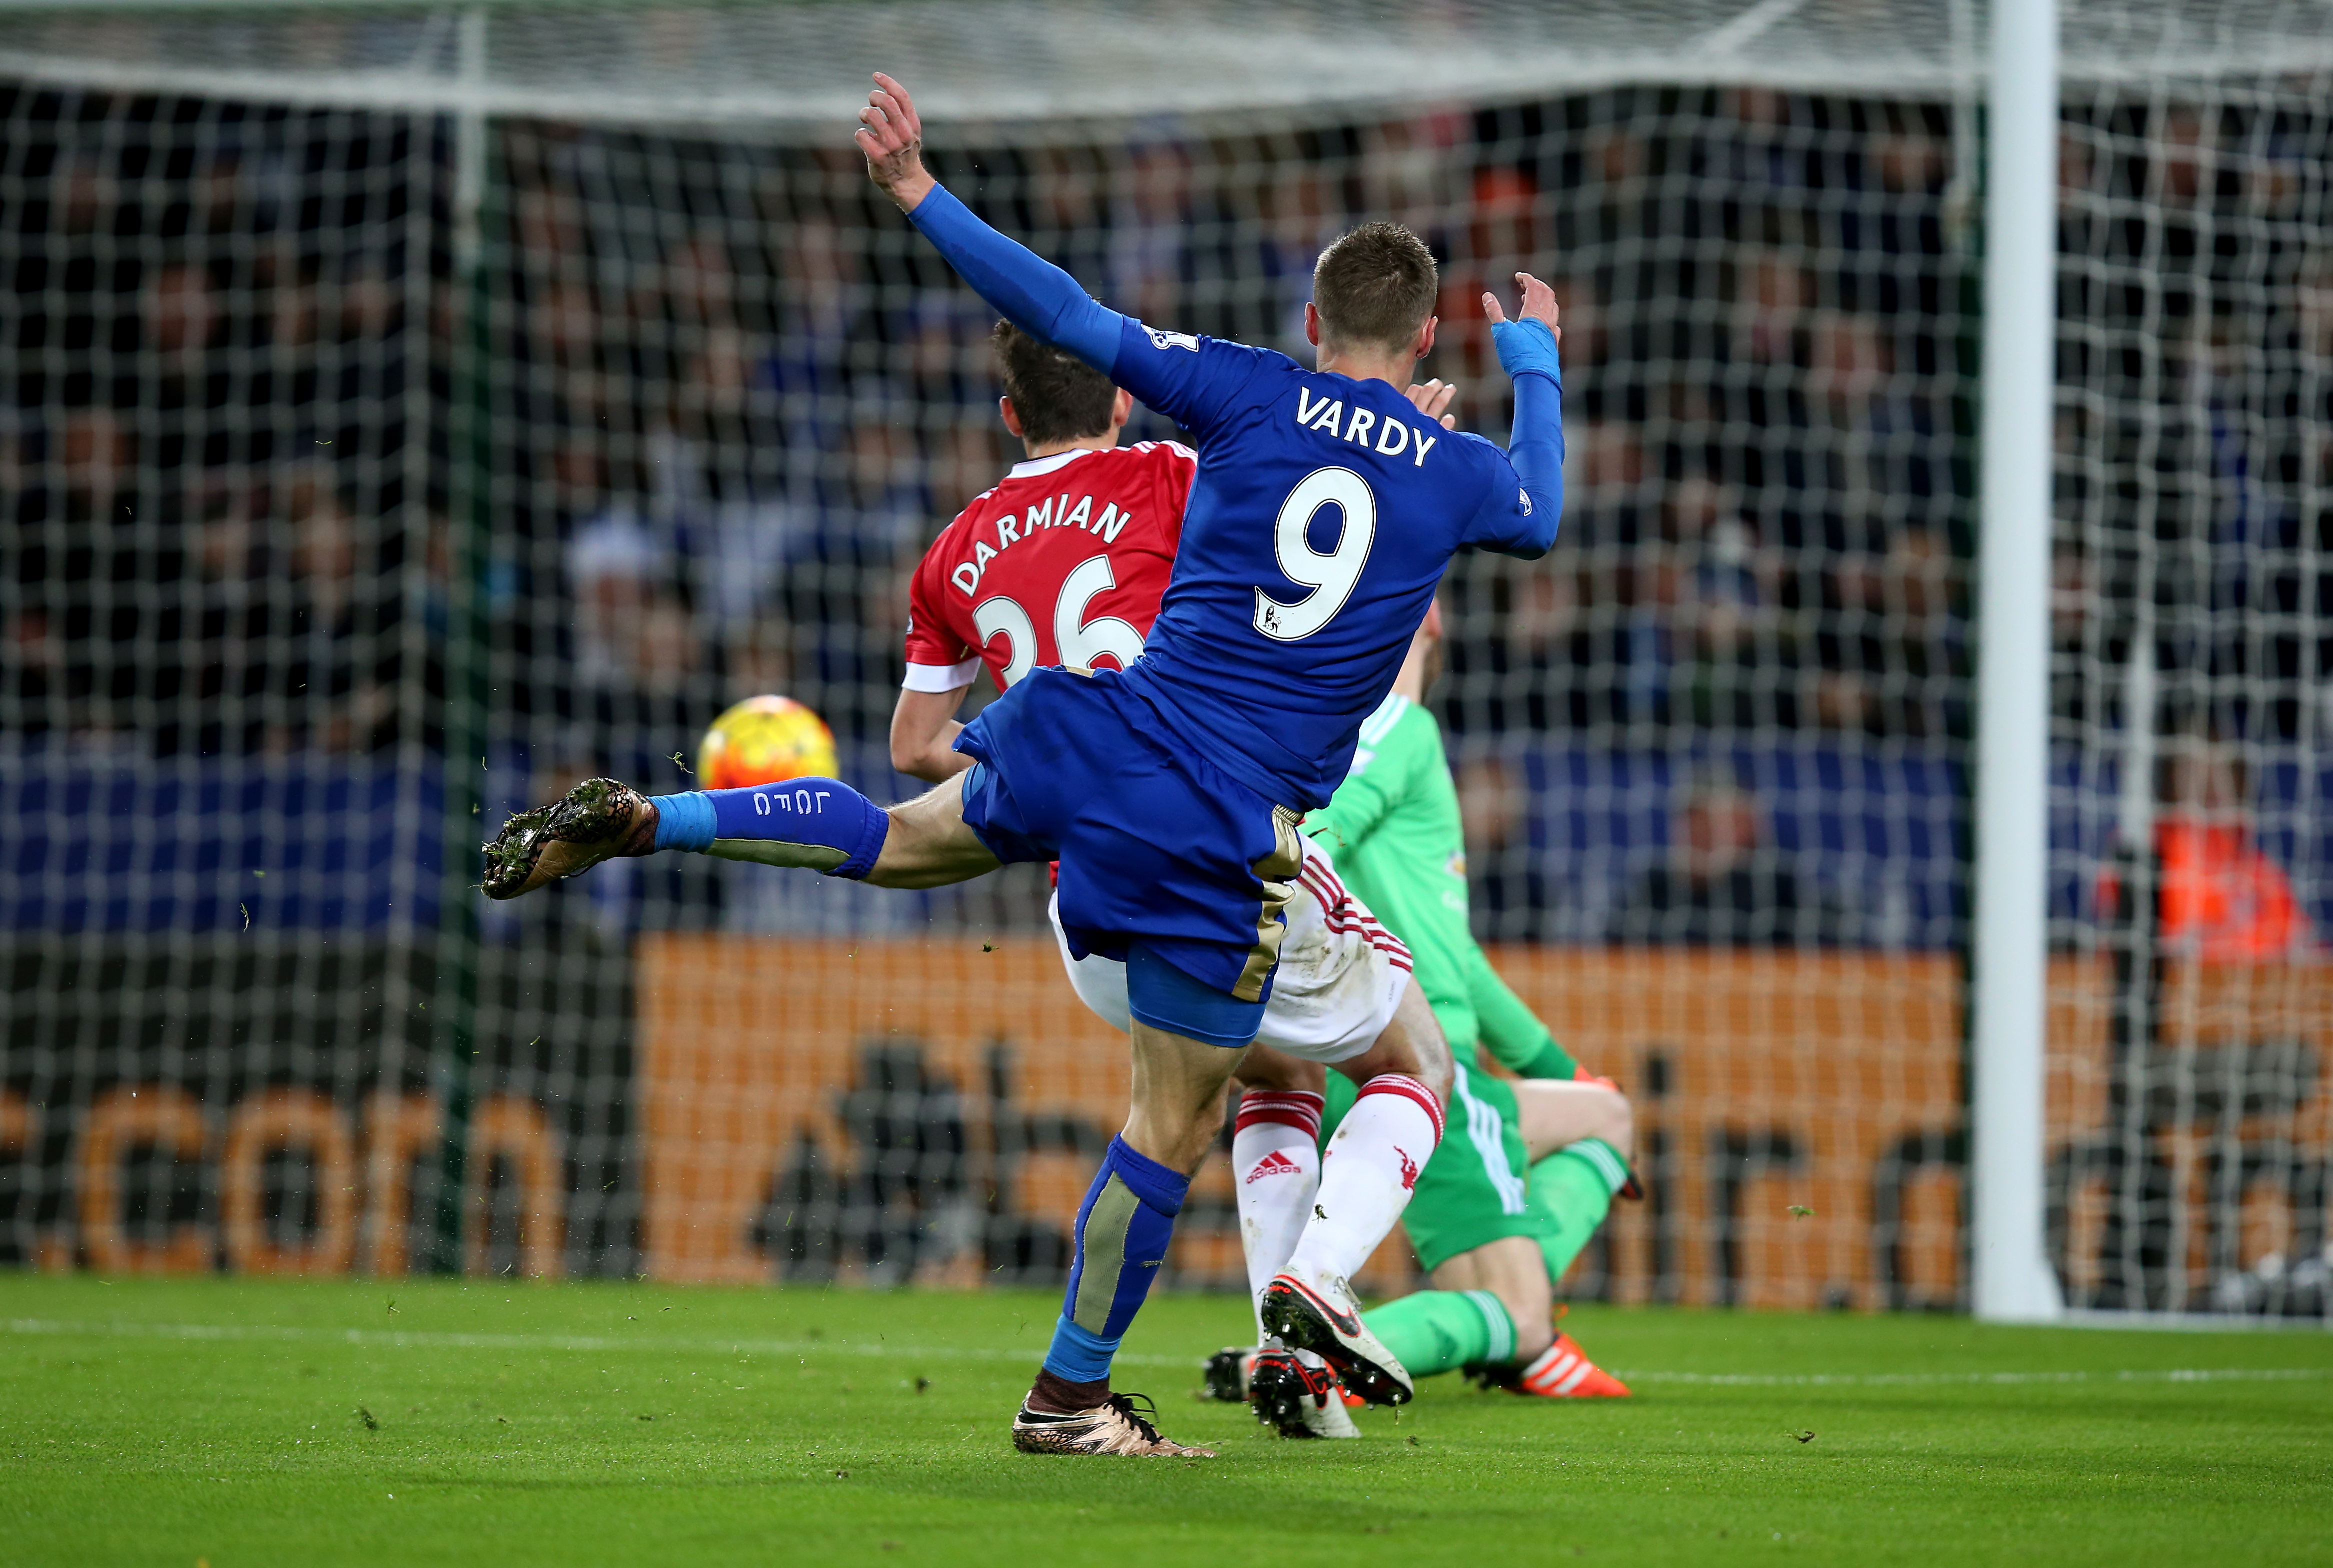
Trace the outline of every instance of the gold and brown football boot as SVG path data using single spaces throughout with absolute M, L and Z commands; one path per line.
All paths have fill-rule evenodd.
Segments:
M 1022 1453 L 1047 1455 L 1203 1458 L 1216 1457 L 1213 1449 L 1180 1445 L 1162 1438 L 1150 1419 L 1156 1415 L 1155 1405 L 1146 1396 L 1114 1393 L 1101 1405 L 1070 1414 L 1056 1414 L 1032 1410 L 1025 1402 L 1013 1424 L 1013 1445 Z M 1134 1401 L 1139 1399 L 1145 1408 L 1138 1412 Z

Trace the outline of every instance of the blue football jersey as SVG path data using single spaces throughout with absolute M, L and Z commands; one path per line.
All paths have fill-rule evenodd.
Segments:
M 1560 504 L 1534 504 L 1506 453 L 1482 437 L 1442 429 L 1389 384 L 1308 370 L 1281 353 L 1154 329 L 1126 319 L 1112 374 L 1117 383 L 1195 435 L 1199 456 L 1172 578 L 1144 652 L 1128 674 L 1184 744 L 1272 799 L 1302 810 L 1324 807 L 1349 770 L 1360 725 L 1386 698 L 1453 554 L 1464 545 L 1533 559 L 1553 545 Z

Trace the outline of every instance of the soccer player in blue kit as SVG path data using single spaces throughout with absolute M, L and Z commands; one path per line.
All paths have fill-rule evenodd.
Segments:
M 1060 917 L 1071 949 L 1123 960 L 1133 1022 L 1130 1114 L 1080 1210 L 1065 1305 L 1041 1372 L 1013 1428 L 1024 1452 L 1208 1457 L 1169 1441 L 1108 1382 L 1111 1359 L 1164 1256 L 1190 1180 L 1220 1131 L 1224 1088 L 1261 1019 L 1301 855 L 1296 827 L 1347 776 L 1361 724 L 1385 699 L 1453 554 L 1466 545 L 1535 559 L 1553 545 L 1560 509 L 1562 447 L 1556 303 L 1546 284 L 1522 273 L 1519 320 L 1482 298 L 1516 402 L 1509 451 L 1420 416 L 1403 389 L 1434 343 L 1438 279 L 1429 252 L 1405 228 L 1373 223 L 1341 237 L 1320 254 L 1305 320 L 1318 370 L 1272 351 L 1158 330 L 1100 306 L 1062 272 L 980 222 L 923 168 L 918 116 L 906 90 L 879 73 L 856 135 L 871 177 L 985 302 L 1024 331 L 1083 360 L 1195 436 L 1199 457 L 1171 582 L 1142 655 L 1123 672 L 1035 669 L 982 712 L 955 741 L 976 766 L 923 797 L 887 810 L 830 779 L 646 799 L 612 780 L 590 780 L 553 805 L 514 817 L 486 849 L 488 895 L 512 898 L 613 856 L 675 849 L 811 869 L 907 889 L 947 885 L 1018 861 L 1058 860 Z M 1290 1347 L 1320 1353 L 1357 1394 L 1384 1403 L 1407 1400 L 1408 1376 L 1361 1324 L 1346 1280 L 1390 1229 L 1440 1135 L 1450 1057 L 1429 1025 L 1377 1047 L 1407 1067 L 1368 1078 L 1321 1173 L 1314 1219 L 1263 1299 L 1266 1325 Z

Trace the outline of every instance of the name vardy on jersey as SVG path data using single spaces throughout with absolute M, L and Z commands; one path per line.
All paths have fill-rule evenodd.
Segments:
M 989 565 L 1003 550 L 1045 529 L 1073 527 L 1101 537 L 1107 543 L 1114 543 L 1132 516 L 1119 512 L 1114 502 L 1106 502 L 1099 517 L 1093 513 L 1093 498 L 1090 495 L 1080 498 L 1072 508 L 1066 493 L 1030 508 L 1023 516 L 1006 512 L 995 520 L 996 546 L 974 540 L 973 559 L 959 565 L 950 575 L 950 580 L 969 598 L 974 596 Z
M 1328 436 L 1392 458 L 1411 451 L 1415 466 L 1420 468 L 1439 438 L 1412 429 L 1406 422 L 1388 416 L 1381 421 L 1377 412 L 1356 406 L 1348 416 L 1343 402 L 1323 397 L 1315 403 L 1306 387 L 1299 386 L 1295 420 L 1301 429 L 1325 433 Z

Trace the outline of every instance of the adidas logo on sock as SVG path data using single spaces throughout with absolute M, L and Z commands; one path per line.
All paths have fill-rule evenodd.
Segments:
M 1280 1151 L 1272 1151 L 1255 1165 L 1245 1178 L 1245 1184 L 1251 1184 L 1265 1177 L 1291 1174 L 1301 1174 L 1301 1168 Z

